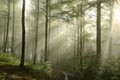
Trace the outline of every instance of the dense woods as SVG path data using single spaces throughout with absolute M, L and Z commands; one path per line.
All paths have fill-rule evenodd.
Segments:
M 0 58 L 0 80 L 120 80 L 120 70 L 119 66 L 120 64 L 120 49 L 119 51 L 120 45 L 120 27 L 119 29 L 120 21 L 120 0 L 0 0 Z

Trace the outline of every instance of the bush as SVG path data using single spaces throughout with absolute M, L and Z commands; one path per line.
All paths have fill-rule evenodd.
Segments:
M 120 58 L 118 57 L 119 58 L 113 57 L 113 56 L 105 60 L 104 64 L 99 64 L 97 67 L 96 62 L 96 58 L 92 57 L 92 60 L 90 57 L 92 56 L 88 57 L 87 56 L 87 60 L 84 56 L 84 59 L 85 63 L 84 61 L 85 66 L 83 66 L 83 70 L 81 72 L 78 67 L 77 72 L 75 75 L 77 78 L 76 80 L 120 80 Z
M 0 62 L 11 62 L 12 60 L 12 56 L 10 54 L 6 53 L 1 53 L 0 56 Z
M 13 64 L 18 64 L 19 63 L 19 59 L 16 58 L 11 55 L 11 53 L 0 53 L 0 62 L 8 63 Z
M 106 64 L 102 66 L 101 65 L 100 75 L 101 79 L 104 80 L 120 80 L 120 67 L 119 69 L 120 64 L 119 63 L 120 59 L 115 58 L 117 59 L 113 58 L 115 57 L 110 58 L 112 57 L 108 58 L 108 60 L 106 60 Z

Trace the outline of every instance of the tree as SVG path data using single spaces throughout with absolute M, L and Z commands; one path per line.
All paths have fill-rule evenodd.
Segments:
M 46 17 L 45 26 L 45 50 L 44 61 L 46 62 L 48 59 L 48 14 L 49 16 L 48 11 L 48 0 L 46 0 L 46 14 L 45 19 Z
M 13 0 L 13 17 L 12 30 L 12 42 L 11 53 L 14 53 L 14 30 L 15 22 L 14 24 L 15 20 L 15 1 Z
M 83 5 L 81 3 L 81 9 L 80 13 L 81 13 L 80 26 L 80 70 L 84 69 L 83 68 L 83 57 L 82 59 L 83 52 L 83 10 L 82 12 L 83 8 Z
M 25 0 L 23 0 L 22 13 L 22 46 L 21 57 L 21 61 L 19 66 L 22 67 L 24 67 L 24 63 L 25 53 Z
M 10 14 L 10 0 L 6 1 L 8 2 L 7 8 L 8 7 L 7 17 L 7 21 L 6 32 L 5 45 L 3 52 L 5 52 L 9 51 L 7 49 L 8 42 L 9 34 L 9 26 Z M 7 50 L 7 51 L 6 51 L 6 50 Z
M 97 56 L 99 60 L 101 56 L 101 4 L 100 0 L 97 0 L 97 45 L 96 43 L 97 49 Z
M 109 46 L 109 50 L 108 51 L 110 52 L 108 52 L 111 56 L 112 50 L 112 23 L 113 25 L 112 21 L 113 17 L 112 19 L 113 15 L 113 11 L 114 1 L 110 0 L 110 37 Z
M 3 52 L 6 52 L 6 32 L 7 24 L 6 26 L 7 22 L 7 14 L 6 16 L 7 12 L 5 12 L 4 17 L 4 32 L 3 45 Z
M 83 68 L 83 57 L 82 59 L 83 51 L 83 2 L 81 2 L 81 3 L 78 7 L 79 11 L 80 9 L 79 13 L 80 15 L 78 17 L 77 22 L 78 26 L 77 37 L 77 56 L 80 56 L 78 57 L 79 63 L 78 63 L 80 67 L 81 72 Z
M 33 64 L 36 64 L 36 60 L 37 52 L 37 48 L 38 36 L 38 32 L 39 20 L 39 0 L 37 0 L 37 4 L 36 8 L 35 12 L 36 10 L 36 17 L 35 15 L 36 19 L 35 17 L 36 21 L 36 29 L 35 42 L 35 51 L 33 60 Z

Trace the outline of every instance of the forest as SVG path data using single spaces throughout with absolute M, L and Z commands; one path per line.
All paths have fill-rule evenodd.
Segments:
M 120 0 L 0 0 L 0 80 L 120 80 Z

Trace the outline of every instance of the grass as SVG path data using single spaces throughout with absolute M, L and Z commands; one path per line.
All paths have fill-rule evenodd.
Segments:
M 26 66 L 23 68 L 19 67 L 18 65 L 20 60 L 12 56 L 11 54 L 7 53 L 0 53 L 0 80 L 50 80 L 51 69 L 49 65 L 49 64 L 36 65 L 32 65 Z

